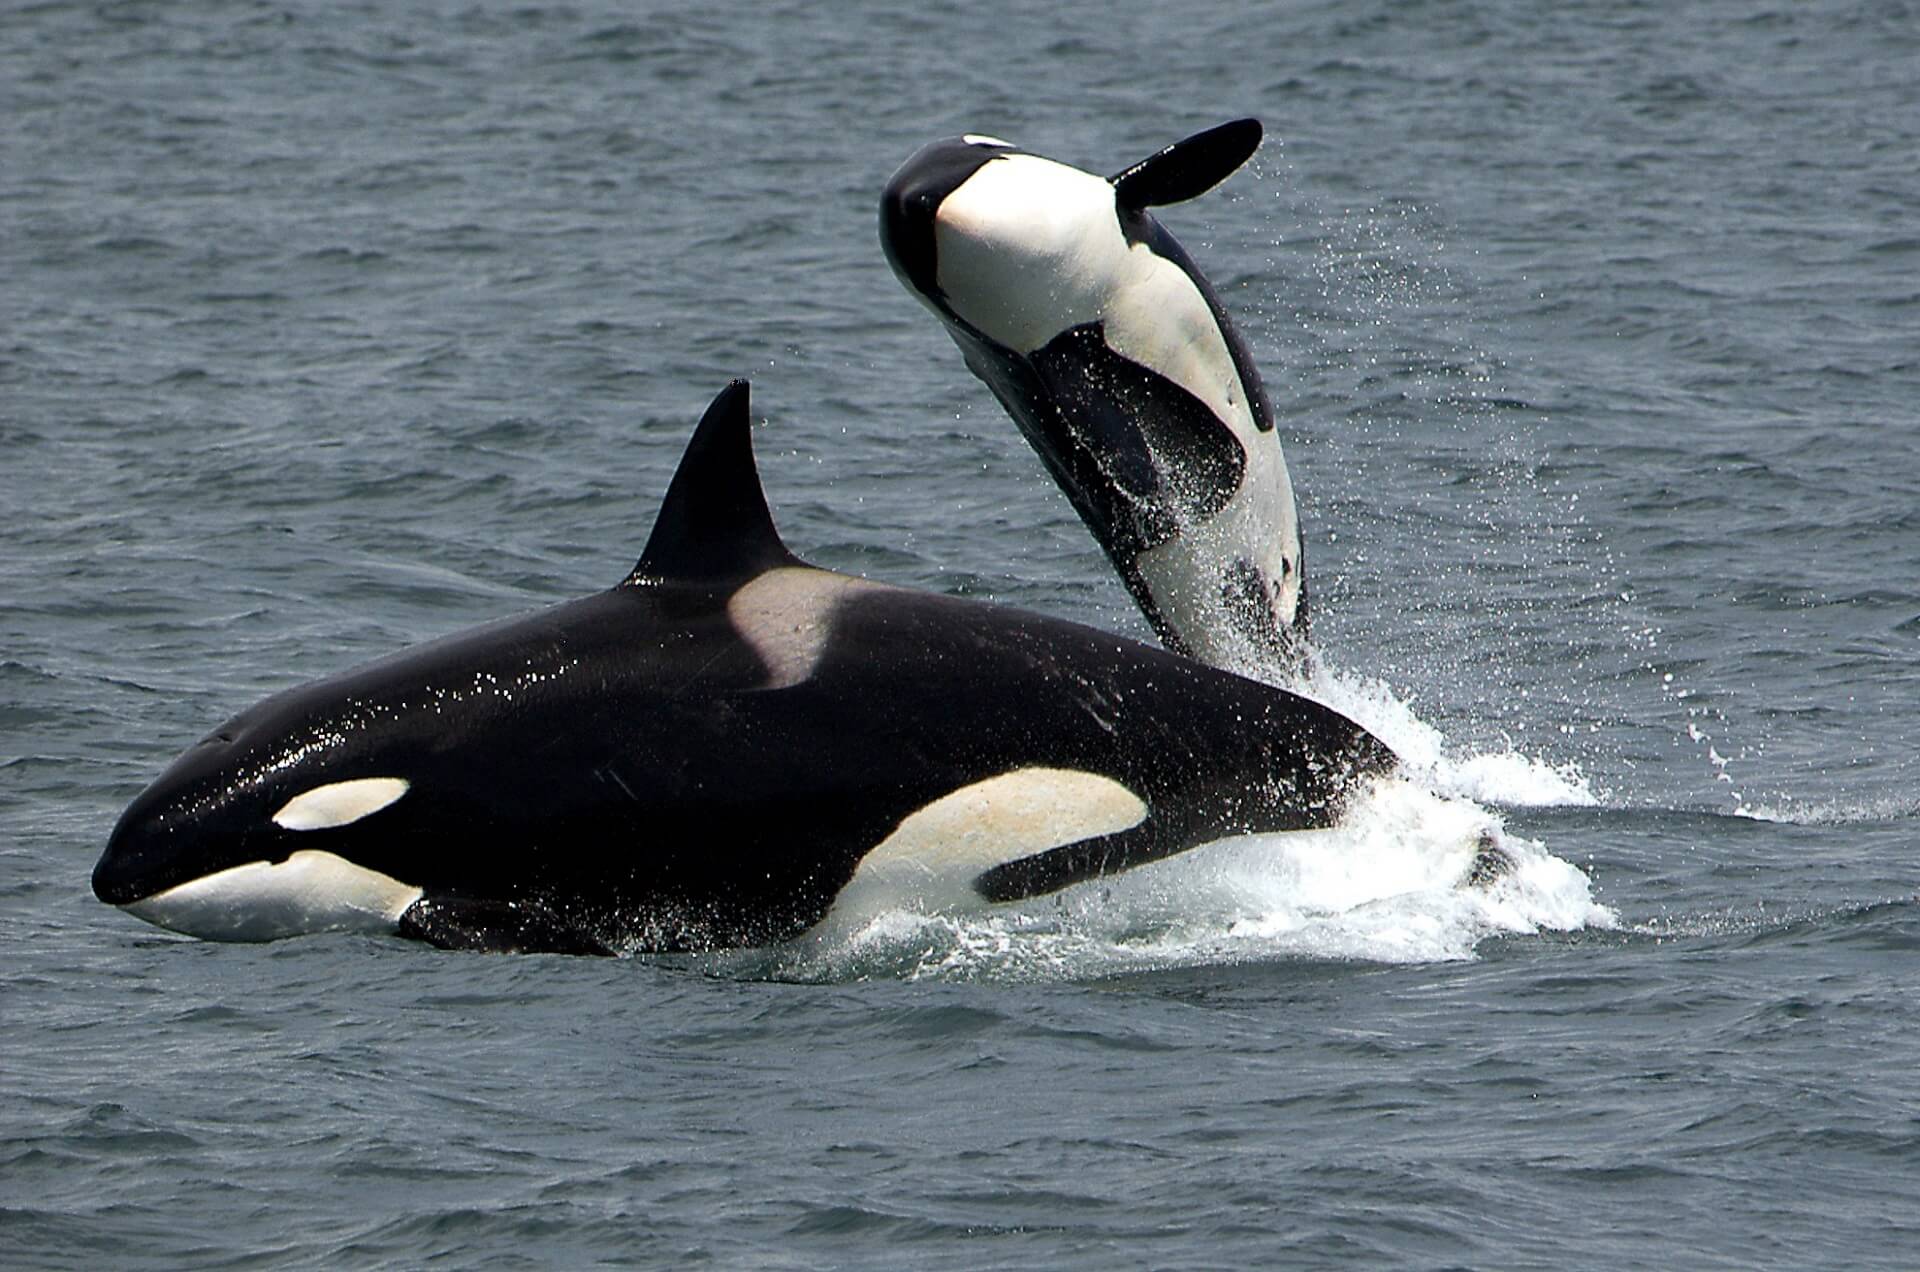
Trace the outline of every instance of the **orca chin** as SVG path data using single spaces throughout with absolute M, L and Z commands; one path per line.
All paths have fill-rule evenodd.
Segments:
M 1221 667 L 1268 669 L 1302 659 L 1308 620 L 1303 555 L 1293 491 L 1265 391 L 1250 355 L 1205 276 L 1149 209 L 1198 197 L 1242 165 L 1262 140 L 1259 122 L 1247 119 L 1209 128 L 1105 179 L 997 140 L 970 135 L 933 142 L 914 154 L 890 179 L 880 204 L 882 246 L 898 278 L 941 319 L 972 372 L 995 394 L 1098 540 L 1165 645 Z
M 128 912 L 158 926 L 204 939 L 223 941 L 262 941 L 325 931 L 396 932 L 404 912 L 423 896 L 422 890 L 324 851 L 302 849 L 280 863 L 253 862 L 227 868 L 121 905 Z
M 574 953 L 703 949 L 784 942 L 820 923 L 848 888 L 983 904 L 1039 895 L 1232 835 L 1329 826 L 1360 783 L 1398 763 L 1388 748 L 1339 713 L 1292 693 L 1078 624 L 979 602 L 895 588 L 806 566 L 779 539 L 753 464 L 747 384 L 737 380 L 715 399 L 692 436 L 636 567 L 608 591 L 434 641 L 263 700 L 184 753 L 123 814 L 92 877 L 98 897 L 152 923 L 213 940 L 263 940 L 323 931 L 388 932 L 445 947 Z

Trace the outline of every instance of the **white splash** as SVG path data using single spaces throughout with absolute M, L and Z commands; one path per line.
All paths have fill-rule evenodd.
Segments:
M 1383 681 L 1330 669 L 1322 660 L 1304 684 L 1289 686 L 1345 714 L 1388 744 L 1401 758 L 1409 773 L 1438 793 L 1508 807 L 1592 807 L 1601 802 L 1585 775 L 1572 763 L 1556 764 L 1526 755 L 1508 743 L 1496 752 L 1464 753 L 1450 748 L 1442 732 L 1417 716 L 1412 704 L 1396 695 Z
M 1206 845 L 1158 863 L 1022 903 L 955 910 L 894 907 L 858 912 L 843 908 L 806 937 L 775 950 L 711 955 L 708 969 L 724 974 L 827 981 L 878 978 L 1073 980 L 1180 967 L 1296 959 L 1422 962 L 1470 959 L 1488 937 L 1616 926 L 1614 912 L 1594 900 L 1588 876 L 1535 841 L 1507 834 L 1498 818 L 1465 798 L 1442 795 L 1397 777 L 1371 784 L 1338 827 L 1321 831 L 1243 837 Z M 1512 867 L 1488 884 L 1465 882 L 1484 844 L 1504 851 Z

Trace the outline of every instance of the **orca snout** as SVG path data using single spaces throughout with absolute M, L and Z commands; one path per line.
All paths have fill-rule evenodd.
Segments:
M 934 229 L 934 219 L 944 194 L 921 182 L 911 179 L 904 169 L 888 185 L 882 195 L 880 215 L 880 233 L 884 255 L 898 277 L 912 290 L 924 297 L 932 297 L 937 292 Z
M 179 881 L 180 854 L 177 828 L 167 827 L 136 805 L 122 815 L 92 873 L 92 891 L 101 902 L 121 907 L 136 903 Z
M 281 800 L 277 795 L 263 803 L 258 792 L 209 791 L 194 783 L 175 786 L 164 778 L 129 807 L 116 826 L 91 878 L 96 897 L 153 924 L 205 939 L 252 941 L 327 930 L 391 931 L 423 890 L 362 862 L 368 845 L 356 832 L 332 835 L 395 803 L 410 785 L 391 776 L 328 781 Z
M 942 203 L 984 164 L 1009 149 L 1005 144 L 992 139 L 957 137 L 933 142 L 921 148 L 890 178 L 881 196 L 880 233 L 884 253 L 897 275 L 916 293 L 930 300 L 939 297 L 934 226 Z
M 208 814 L 216 801 L 204 788 L 229 760 L 236 741 L 231 723 L 189 748 L 122 812 L 92 873 L 92 889 L 99 900 L 123 908 L 204 871 L 188 861 L 190 855 L 204 858 L 211 838 Z
M 223 854 L 209 828 L 181 815 L 182 799 L 157 783 L 131 804 L 118 820 L 92 873 L 92 888 L 97 898 L 106 903 L 124 908 L 206 872 L 208 858 Z

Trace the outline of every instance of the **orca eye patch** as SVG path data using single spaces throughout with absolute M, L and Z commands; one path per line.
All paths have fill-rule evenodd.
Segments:
M 406 794 L 410 787 L 408 780 L 392 777 L 371 777 L 331 783 L 310 789 L 289 799 L 271 818 L 274 823 L 285 829 L 299 831 L 329 829 L 348 825 L 389 806 Z

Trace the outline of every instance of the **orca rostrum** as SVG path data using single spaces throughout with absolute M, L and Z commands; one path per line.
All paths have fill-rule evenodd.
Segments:
M 928 143 L 892 176 L 881 198 L 880 234 L 887 257 L 901 281 L 940 317 L 971 370 L 994 392 L 1100 543 L 1157 634 L 1169 648 L 1226 668 L 1276 670 L 1303 663 L 1308 613 L 1302 545 L 1293 490 L 1267 395 L 1253 361 L 1209 281 L 1150 209 L 1196 198 L 1240 167 L 1261 143 L 1259 121 L 1243 118 L 1195 134 L 1107 178 L 1042 157 L 996 138 L 971 134 Z
M 1360 779 L 1395 766 L 1391 751 L 1350 720 L 1303 697 L 1086 626 L 992 604 L 893 587 L 804 565 L 784 546 L 771 519 L 752 456 L 747 384 L 737 380 L 717 397 L 694 432 L 636 568 L 603 593 L 437 640 L 262 700 L 186 751 L 124 811 L 92 876 L 97 896 L 156 924 L 205 938 L 251 940 L 338 929 L 393 932 L 447 947 L 580 953 L 694 950 L 780 942 L 808 931 L 859 878 L 935 905 L 1027 898 L 1236 834 L 1328 826 Z

